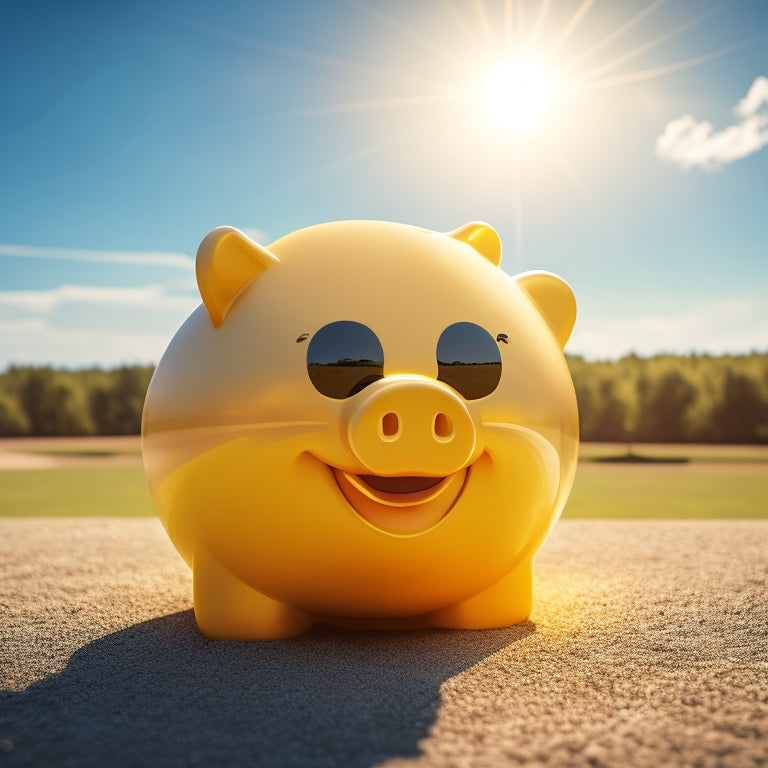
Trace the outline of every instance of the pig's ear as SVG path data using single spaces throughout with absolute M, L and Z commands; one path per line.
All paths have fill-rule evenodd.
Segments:
M 501 242 L 499 236 L 495 230 L 487 224 L 480 222 L 472 222 L 446 234 L 448 236 L 465 243 L 472 247 L 495 266 L 499 266 L 501 262 Z
M 271 253 L 251 240 L 238 230 L 231 227 L 219 227 L 210 232 L 203 240 L 198 249 L 196 261 L 196 269 L 197 281 L 203 302 L 215 326 L 220 327 L 237 296 L 243 288 L 280 260 Z
M 554 274 L 543 272 L 528 272 L 514 279 L 534 303 L 544 317 L 551 328 L 561 348 L 564 348 L 570 336 L 576 320 L 576 301 L 572 290 L 566 282 Z

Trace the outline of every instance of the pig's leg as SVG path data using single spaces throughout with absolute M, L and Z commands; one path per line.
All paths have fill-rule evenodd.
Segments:
M 193 559 L 193 587 L 195 616 L 200 630 L 208 639 L 231 640 L 273 640 L 301 634 L 311 626 L 314 620 L 311 616 L 288 605 L 275 600 L 253 589 L 238 579 L 202 546 L 196 546 Z
M 523 622 L 529 617 L 532 601 L 532 555 L 523 561 L 508 575 L 484 591 L 467 600 L 431 613 L 426 618 L 428 625 L 447 628 L 478 629 L 504 627 Z

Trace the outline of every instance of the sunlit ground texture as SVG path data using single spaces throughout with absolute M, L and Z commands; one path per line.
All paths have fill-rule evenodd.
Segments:
M 583 444 L 576 480 L 563 516 L 567 518 L 768 518 L 768 446 L 674 445 L 587 444 Z M 35 439 L 0 440 L 0 516 L 152 516 L 154 511 L 142 469 L 138 438 Z
M 191 576 L 156 519 L 117 518 L 46 519 L 1 518 L 0 523 L 0 736 L 3 766 L 164 766 L 251 765 L 281 768 L 419 768 L 523 766 L 578 768 L 641 766 L 746 768 L 768 762 L 768 719 L 766 715 L 766 520 L 564 520 L 557 525 L 537 557 L 534 611 L 529 622 L 510 628 L 480 631 L 357 632 L 321 626 L 298 638 L 266 643 L 213 642 L 203 639 L 193 622 Z

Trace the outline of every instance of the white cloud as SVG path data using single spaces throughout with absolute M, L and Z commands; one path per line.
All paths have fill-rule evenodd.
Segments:
M 134 287 L 67 284 L 44 290 L 1 290 L 0 298 L 0 372 L 12 364 L 43 364 L 68 367 L 111 366 L 127 363 L 157 363 L 173 335 L 187 316 L 199 306 L 200 300 L 195 280 L 194 259 L 186 254 L 157 251 L 152 252 L 106 251 L 0 244 L 0 257 L 42 259 L 155 266 L 177 268 L 177 276 L 163 285 L 153 284 Z M 252 228 L 243 231 L 259 243 L 266 242 L 265 232 Z
M 768 105 L 768 77 L 760 76 L 755 79 L 747 94 L 737 105 L 734 111 L 739 116 L 747 118 L 755 114 L 764 105 Z
M 158 251 L 154 252 L 112 251 L 105 251 L 5 244 L 0 243 L 0 256 L 12 257 L 46 259 L 108 263 L 119 263 L 167 266 L 190 270 L 194 270 L 194 259 L 186 254 Z
M 0 371 L 12 364 L 44 364 L 69 367 L 78 367 L 95 365 L 112 366 L 124 363 L 156 363 L 175 332 L 187 316 L 200 305 L 198 293 L 170 294 L 160 284 L 133 288 L 106 286 L 63 285 L 48 290 L 0 291 Z
M 244 228 L 240 230 L 249 238 L 255 242 L 261 245 L 265 245 L 268 243 L 265 232 L 263 230 L 256 228 Z
M 62 285 L 53 289 L 39 290 L 0 291 L 0 308 L 12 309 L 37 314 L 47 314 L 64 305 L 81 305 L 100 306 L 108 308 L 117 306 L 185 311 L 189 313 L 199 302 L 199 298 L 186 295 L 168 296 L 161 285 L 152 285 L 133 288 L 74 285 Z
M 761 76 L 756 78 L 745 97 L 741 99 L 734 109 L 734 113 L 741 120 L 717 132 L 710 122 L 703 121 L 699 122 L 692 115 L 685 115 L 667 124 L 662 135 L 657 138 L 655 148 L 658 156 L 687 170 L 696 165 L 707 171 L 715 170 L 729 163 L 752 154 L 768 144 L 768 78 Z
M 152 332 L 116 332 L 106 327 L 95 329 L 81 329 L 61 328 L 50 325 L 44 319 L 0 322 L 0 336 L 3 340 L 0 355 L 0 370 L 5 370 L 10 364 L 29 364 L 76 368 L 95 366 L 112 367 L 123 364 L 154 364 L 159 360 L 177 327 L 173 322 Z
M 755 300 L 734 298 L 696 306 L 683 313 L 675 315 L 653 315 L 624 319 L 590 317 L 586 312 L 578 321 L 572 338 L 567 347 L 569 353 L 582 355 L 588 359 L 615 359 L 632 352 L 645 357 L 661 353 L 688 354 L 692 352 L 719 354 L 768 350 L 768 306 Z

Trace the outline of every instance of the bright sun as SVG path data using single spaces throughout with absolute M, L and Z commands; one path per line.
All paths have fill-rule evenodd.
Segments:
M 542 119 L 546 111 L 550 100 L 551 88 L 550 80 L 543 70 L 529 61 L 521 59 L 513 59 L 505 61 L 492 70 L 486 80 L 484 93 L 486 110 L 494 121 L 511 131 L 522 132 L 534 128 Z

